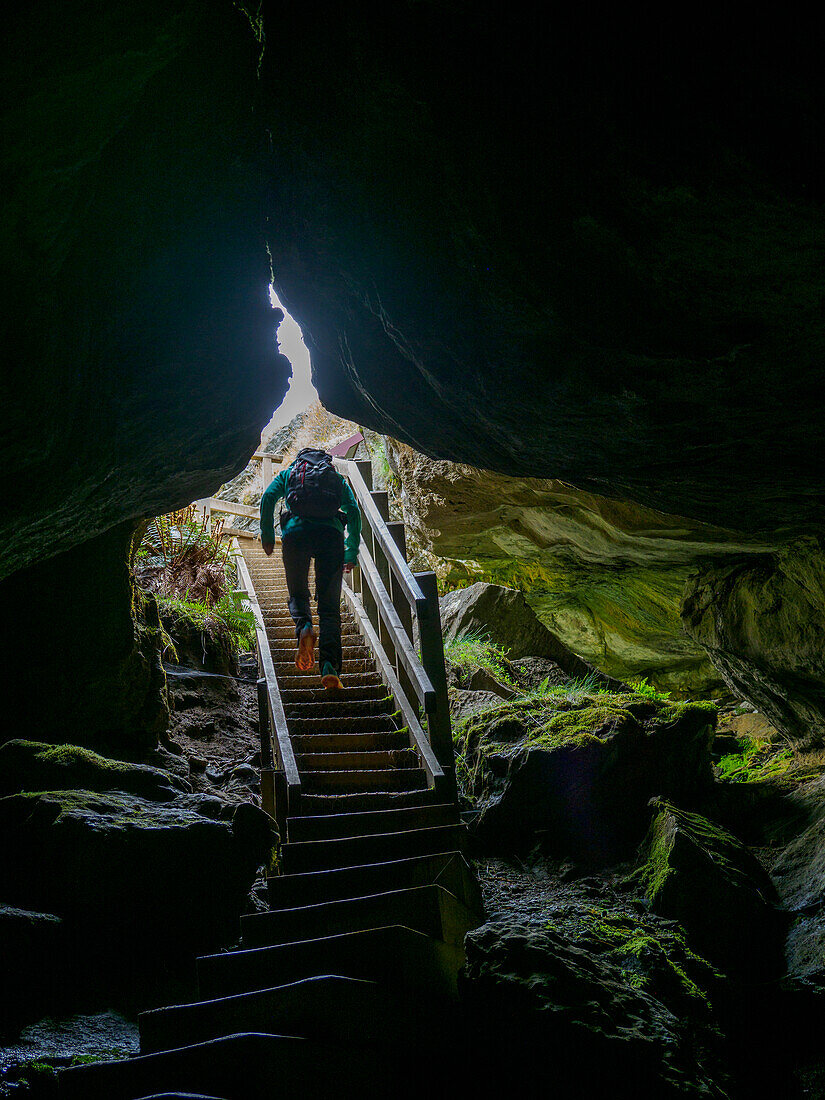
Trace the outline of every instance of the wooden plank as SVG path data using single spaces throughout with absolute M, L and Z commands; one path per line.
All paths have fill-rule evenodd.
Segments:
M 432 572 L 423 572 L 418 575 L 418 580 L 427 597 L 428 613 L 424 616 L 419 616 L 419 635 L 422 664 L 435 688 L 435 695 L 432 706 L 427 708 L 429 733 L 433 748 L 445 772 L 452 774 L 454 767 L 454 755 L 445 664 L 436 575 Z
M 347 585 L 342 590 L 345 600 L 357 621 L 379 667 L 388 690 L 393 696 L 399 708 L 413 743 L 420 753 L 422 764 L 427 774 L 429 786 L 442 785 L 446 777 L 427 738 L 416 714 L 403 691 L 375 630 L 367 617 L 360 599 Z
M 407 601 L 420 613 L 425 610 L 426 602 L 423 592 L 387 529 L 386 524 L 361 474 L 358 463 L 339 459 L 334 459 L 335 465 L 349 480 L 365 521 L 369 524 L 373 537 L 380 545 Z
M 229 514 L 251 518 L 259 518 L 260 514 L 260 509 L 256 506 L 243 505 L 232 501 L 228 501 L 217 498 L 210 498 L 207 502 L 211 511 L 221 512 Z
M 248 594 L 250 605 L 256 620 L 256 636 L 258 647 L 260 667 L 266 682 L 271 718 L 274 726 L 273 746 L 287 782 L 290 814 L 296 812 L 297 798 L 300 793 L 300 778 L 287 726 L 286 718 L 278 686 L 270 647 L 263 618 L 245 560 L 239 546 L 235 543 L 235 552 L 240 582 Z

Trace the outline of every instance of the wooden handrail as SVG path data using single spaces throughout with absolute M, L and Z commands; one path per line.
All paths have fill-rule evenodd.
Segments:
M 436 702 L 436 692 L 419 659 L 392 603 L 374 562 L 366 547 L 362 544 L 359 554 L 359 565 L 377 605 L 378 611 L 389 633 L 399 658 L 412 682 L 419 700 L 427 713 L 432 712 Z
M 200 510 L 205 508 L 209 511 L 223 512 L 229 514 L 251 518 L 258 518 L 260 514 L 259 506 L 253 506 L 245 505 L 219 498 L 211 497 L 213 498 L 204 498 L 195 502 L 196 507 Z
M 426 614 L 426 598 L 397 545 L 390 534 L 383 519 L 357 466 L 353 461 L 335 458 L 333 463 L 348 479 L 364 518 L 369 524 L 371 532 L 379 544 L 400 587 L 406 598 L 417 614 Z
M 385 685 L 396 700 L 428 778 L 430 786 L 441 786 L 445 779 L 445 774 L 435 755 L 416 714 L 406 697 L 384 649 L 359 597 L 347 584 L 342 587 L 343 595 L 359 626 L 368 646 L 372 651 L 381 672 Z
M 273 753 L 280 769 L 284 774 L 287 786 L 288 804 L 292 806 L 300 793 L 300 777 L 292 745 L 287 728 L 287 722 L 278 686 L 270 647 L 263 618 L 251 578 L 237 539 L 233 539 L 232 548 L 238 570 L 239 583 L 246 591 L 256 622 L 256 637 L 260 669 L 266 681 L 266 690 L 269 706 Z

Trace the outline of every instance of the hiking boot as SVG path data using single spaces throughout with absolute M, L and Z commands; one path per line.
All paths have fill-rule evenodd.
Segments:
M 306 625 L 301 631 L 298 640 L 298 647 L 295 662 L 296 667 L 302 671 L 310 670 L 314 664 L 314 652 L 316 641 L 316 635 L 311 625 Z
M 343 685 L 341 679 L 330 662 L 324 662 L 322 669 L 322 683 L 324 688 L 328 691 L 333 692 L 343 690 Z

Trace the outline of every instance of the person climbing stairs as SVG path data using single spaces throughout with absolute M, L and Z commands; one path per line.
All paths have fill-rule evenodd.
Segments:
M 435 783 L 404 717 L 403 701 L 392 693 L 376 660 L 377 641 L 344 600 L 342 608 L 342 690 L 332 695 L 321 686 L 317 668 L 296 668 L 295 637 L 280 554 L 266 555 L 257 541 L 242 550 L 262 619 L 300 781 L 300 796 L 289 803 L 277 872 L 268 879 L 269 910 L 241 917 L 241 945 L 197 960 L 198 1001 L 146 1011 L 139 1016 L 141 1055 L 127 1061 L 75 1067 L 59 1075 L 62 1098 L 128 1100 L 158 1095 L 196 1094 L 226 1100 L 252 1100 L 292 1089 L 304 1097 L 411 1095 L 427 1085 L 460 1014 L 457 986 L 465 933 L 481 922 L 483 911 L 477 880 L 467 860 L 465 831 L 450 786 Z

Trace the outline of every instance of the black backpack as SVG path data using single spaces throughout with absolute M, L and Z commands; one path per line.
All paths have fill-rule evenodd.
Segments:
M 342 481 L 334 467 L 331 456 L 323 450 L 305 448 L 299 452 L 290 470 L 287 481 L 285 500 L 290 513 L 300 517 L 315 518 L 332 518 L 338 514 L 342 503 Z

